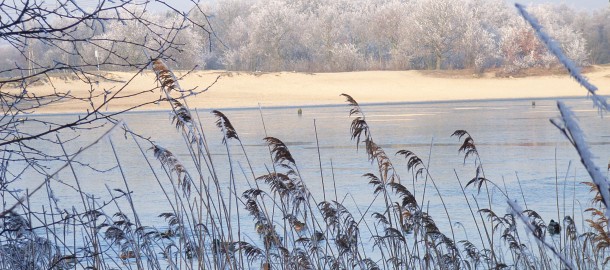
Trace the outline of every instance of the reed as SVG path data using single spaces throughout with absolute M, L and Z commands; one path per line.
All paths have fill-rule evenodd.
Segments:
M 2 215 L 2 243 L 0 265 L 4 268 L 19 269 L 44 268 L 63 269 L 92 267 L 99 269 L 127 268 L 132 269 L 336 269 L 456 269 L 461 268 L 482 269 L 507 267 L 545 269 L 568 268 L 603 268 L 610 259 L 607 249 L 610 242 L 604 197 L 595 181 L 587 183 L 594 195 L 592 204 L 581 214 L 591 216 L 583 227 L 577 226 L 571 216 L 564 216 L 559 236 L 551 236 L 546 221 L 533 209 L 521 209 L 501 187 L 485 174 L 483 162 L 472 135 L 462 129 L 453 133 L 462 141 L 455 148 L 464 154 L 464 161 L 474 160 L 474 177 L 463 186 L 464 206 L 470 210 L 472 221 L 461 226 L 478 229 L 478 241 L 460 239 L 453 228 L 440 229 L 435 220 L 442 218 L 455 225 L 445 203 L 441 190 L 425 162 L 411 150 L 400 150 L 395 154 L 404 158 L 406 167 L 411 173 L 412 188 L 403 185 L 391 157 L 374 139 L 363 109 L 353 97 L 343 93 L 350 107 L 348 114 L 353 119 L 348 129 L 357 149 L 362 149 L 376 171 L 364 174 L 374 198 L 364 212 L 347 206 L 340 193 L 317 202 L 299 171 L 298 160 L 282 140 L 271 136 L 263 138 L 271 156 L 272 166 L 251 163 L 237 130 L 227 115 L 219 111 L 212 112 L 222 136 L 226 159 L 215 158 L 210 150 L 199 115 L 191 113 L 186 104 L 187 100 L 172 96 L 179 92 L 178 84 L 162 83 L 167 100 L 174 107 L 172 121 L 184 143 L 182 151 L 188 153 L 185 159 L 175 155 L 173 151 L 134 133 L 127 125 L 123 125 L 153 173 L 171 211 L 158 214 L 168 223 L 163 228 L 141 223 L 137 205 L 133 204 L 131 197 L 140 191 L 132 189 L 129 178 L 122 173 L 123 186 L 108 190 L 113 200 L 104 204 L 82 190 L 77 170 L 67 163 L 77 181 L 74 188 L 81 196 L 82 205 L 70 213 L 55 209 L 52 188 L 47 187 L 49 202 L 45 213 L 33 212 L 24 199 L 14 198 L 22 202 Z M 501 215 L 495 209 L 501 208 L 491 200 L 492 192 L 498 192 L 508 200 L 513 212 Z M 577 149 L 575 123 L 559 125 Z M 425 202 L 438 199 L 445 210 L 439 213 L 430 213 Z M 109 140 L 117 170 L 122 171 L 122 155 Z M 239 169 L 249 183 L 247 187 L 236 185 L 235 179 Z M 436 190 L 437 197 L 426 196 L 425 188 L 428 182 Z M 245 157 L 249 174 L 236 164 L 240 156 Z M 486 206 L 482 208 L 476 194 L 485 193 Z M 60 234 L 56 228 L 59 224 L 72 233 Z M 229 169 L 229 174 L 217 174 L 217 168 Z M 265 168 L 266 173 L 256 175 L 254 168 Z M 33 220 L 39 220 L 41 227 L 31 228 Z M 367 244 L 363 233 L 372 237 L 372 244 Z M 114 205 L 117 212 L 108 212 L 109 205 Z M 232 146 L 238 147 L 243 155 L 236 154 Z M 167 80 L 172 76 L 160 76 L 158 80 Z M 222 161 L 230 163 L 218 168 Z M 523 221 L 527 226 L 517 226 Z
M 591 179 L 583 183 L 591 189 L 591 204 L 578 214 L 574 209 L 570 217 L 564 209 L 559 232 L 555 227 L 550 231 L 547 221 L 523 199 L 525 210 L 494 179 L 494 173 L 486 170 L 473 136 L 467 130 L 458 130 L 449 136 L 458 138 L 457 151 L 463 154 L 464 162 L 474 161 L 473 177 L 462 185 L 462 177 L 456 171 L 455 179 L 460 185 L 464 206 L 472 216 L 471 222 L 457 224 L 448 208 L 440 186 L 426 162 L 412 150 L 404 149 L 391 156 L 376 140 L 366 118 L 364 107 L 348 94 L 342 94 L 350 108 L 345 112 L 352 119 L 346 126 L 357 150 L 363 150 L 374 171 L 363 174 L 363 188 L 368 188 L 373 198 L 364 209 L 351 207 L 347 199 L 355 196 L 337 190 L 333 172 L 334 196 L 326 195 L 323 170 L 334 172 L 333 164 L 329 169 L 323 166 L 316 123 L 317 157 L 301 157 L 293 155 L 288 144 L 279 138 L 266 134 L 262 141 L 268 148 L 270 164 L 253 164 L 235 126 L 231 123 L 228 114 L 212 110 L 216 128 L 223 134 L 221 142 L 209 141 L 199 113 L 188 108 L 188 92 L 181 88 L 176 77 L 161 59 L 153 59 L 152 64 L 164 100 L 172 106 L 172 118 L 166 124 L 176 126 L 176 140 L 184 142 L 176 149 L 172 149 L 136 133 L 126 124 L 121 125 L 127 139 L 135 146 L 154 178 L 151 182 L 159 186 L 168 211 L 157 213 L 167 224 L 143 224 L 133 196 L 145 191 L 134 189 L 125 169 L 123 153 L 109 140 L 114 169 L 120 172 L 121 187 L 107 187 L 111 201 L 100 201 L 99 197 L 85 192 L 76 165 L 75 155 L 69 156 L 61 144 L 66 163 L 58 170 L 69 169 L 76 185 L 65 184 L 56 173 L 50 174 L 36 189 L 20 194 L 7 184 L 1 185 L 3 207 L 0 216 L 0 269 L 348 269 L 604 269 L 610 260 L 610 237 L 607 206 L 609 198 L 607 180 L 591 160 L 591 154 L 572 112 L 563 103 L 557 103 L 562 119 L 552 121 L 577 151 Z M 309 187 L 310 179 L 304 179 L 299 169 L 298 158 L 314 158 L 318 160 L 323 194 L 317 197 Z M 79 195 L 81 204 L 69 209 L 59 209 L 51 182 L 67 185 Z M 28 198 L 44 187 L 48 201 L 42 212 L 33 210 Z M 461 239 L 457 231 L 458 225 L 477 232 L 476 240 Z M 213 154 L 209 146 L 215 143 L 224 145 L 224 157 Z M 444 211 L 431 212 L 427 204 L 438 199 Z M 412 175 L 402 178 L 396 166 L 405 166 Z M 0 173 L 6 180 L 9 175 L 9 165 L 3 163 Z M 507 204 L 493 202 L 493 193 L 499 193 Z M 579 226 L 575 221 L 575 214 L 581 215 L 586 222 Z M 559 184 L 556 180 L 556 202 L 559 210 Z M 439 227 L 437 221 L 447 219 L 448 228 Z M 430 183 L 438 196 L 425 192 Z M 247 186 L 236 184 L 237 177 L 243 177 Z M 511 211 L 503 214 L 498 210 L 510 206 Z M 88 146 L 76 153 L 89 150 Z M 400 156 L 397 163 L 391 159 Z

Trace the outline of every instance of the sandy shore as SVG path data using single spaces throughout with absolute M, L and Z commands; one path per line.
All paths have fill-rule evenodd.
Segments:
M 186 75 L 177 72 L 182 89 L 199 91 L 218 81 L 206 91 L 187 100 L 190 108 L 216 108 L 257 107 L 259 103 L 263 106 L 297 106 L 339 104 L 344 104 L 344 99 L 338 95 L 345 93 L 352 95 L 359 103 L 406 102 L 530 98 L 585 96 L 587 91 L 566 75 L 553 75 L 517 78 L 496 78 L 490 74 L 480 77 L 434 73 L 430 74 L 418 71 L 376 71 L 337 73 L 318 73 L 314 74 L 285 72 L 277 73 L 247 73 L 216 71 L 198 71 Z M 103 80 L 90 85 L 81 81 L 60 76 L 54 77 L 49 81 L 28 87 L 28 91 L 39 96 L 57 92 L 68 92 L 74 96 L 84 98 L 107 91 L 110 95 L 118 93 L 117 97 L 104 110 L 115 111 L 124 110 L 159 98 L 160 92 L 156 85 L 154 73 L 148 71 L 142 74 L 119 72 L 106 73 L 108 77 L 122 82 Z M 69 101 L 47 106 L 35 112 L 40 113 L 54 113 L 81 112 L 92 108 L 90 102 L 80 101 Z M 600 89 L 599 94 L 610 95 L 610 66 L 594 67 L 586 76 Z M 169 108 L 167 104 L 151 104 L 137 108 L 137 110 L 160 110 Z M 103 102 L 103 96 L 93 98 L 95 107 Z M 1 91 L 16 91 L 4 86 Z

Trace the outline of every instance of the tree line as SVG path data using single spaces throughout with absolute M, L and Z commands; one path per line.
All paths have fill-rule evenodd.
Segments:
M 147 49 L 164 52 L 174 69 L 220 69 L 254 71 L 286 71 L 331 72 L 366 70 L 449 69 L 472 69 L 478 72 L 491 68 L 501 68 L 504 72 L 513 73 L 529 68 L 551 68 L 559 63 L 548 53 L 511 4 L 502 0 L 220 0 L 196 5 L 187 13 L 151 11 L 135 4 L 105 15 L 124 18 L 120 20 L 102 20 L 70 30 L 68 41 L 40 39 L 24 40 L 18 46 L 0 45 L 0 64 L 6 67 L 0 76 L 14 76 L 20 70 L 42 69 L 59 65 L 81 66 L 85 69 L 124 70 L 131 68 L 128 63 L 147 61 Z M 529 9 L 538 19 L 548 33 L 560 43 L 565 53 L 579 65 L 610 63 L 610 8 L 594 11 L 584 11 L 557 4 L 532 5 Z M 166 42 L 169 38 L 173 46 L 163 47 Z M 65 24 L 71 23 L 66 18 L 62 18 Z

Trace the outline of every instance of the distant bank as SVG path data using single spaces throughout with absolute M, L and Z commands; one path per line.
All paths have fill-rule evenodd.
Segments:
M 498 78 L 488 74 L 476 76 L 462 72 L 374 71 L 336 73 L 294 73 L 290 72 L 268 73 L 227 72 L 223 71 L 198 71 L 190 73 L 175 72 L 185 93 L 202 91 L 209 86 L 208 90 L 187 99 L 188 106 L 192 108 L 239 108 L 263 106 L 286 107 L 343 104 L 340 93 L 348 93 L 362 103 L 434 102 L 441 101 L 504 99 L 532 99 L 554 97 L 586 96 L 586 91 L 566 75 L 548 75 L 513 78 Z M 102 103 L 104 90 L 110 96 L 119 93 L 103 110 L 118 111 L 134 108 L 134 110 L 160 110 L 169 109 L 168 104 L 150 104 L 137 107 L 141 104 L 152 102 L 160 97 L 154 73 L 148 72 L 139 75 L 125 72 L 112 72 L 104 75 L 113 80 L 102 80 L 90 85 L 80 80 L 76 80 L 67 76 L 55 76 L 27 87 L 29 92 L 40 96 L 54 92 L 68 92 L 75 97 L 88 97 L 90 90 L 101 95 L 92 99 L 95 107 Z M 91 110 L 91 103 L 84 101 L 73 100 L 56 104 L 37 110 L 36 113 L 71 113 Z M 596 66 L 585 74 L 599 89 L 601 95 L 610 95 L 610 66 Z M 18 91 L 4 86 L 1 91 Z

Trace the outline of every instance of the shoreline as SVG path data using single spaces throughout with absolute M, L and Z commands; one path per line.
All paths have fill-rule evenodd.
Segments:
M 395 102 L 383 102 L 359 103 L 360 106 L 384 106 L 415 105 L 432 104 L 471 103 L 478 102 L 483 103 L 521 101 L 539 101 L 562 100 L 574 100 L 578 99 L 587 100 L 591 99 L 585 95 L 583 96 L 564 96 L 558 97 L 554 96 L 548 97 L 522 98 L 504 98 L 482 99 L 454 100 L 413 101 Z M 301 106 L 297 105 L 275 106 L 261 106 L 260 108 L 264 110 L 266 109 L 271 110 L 294 109 L 305 108 L 303 109 L 314 108 L 324 108 L 349 106 L 349 103 L 338 103 L 334 104 L 321 104 L 305 105 Z M 233 111 L 254 110 L 258 110 L 260 107 L 236 107 L 208 108 L 199 107 L 195 108 L 191 108 L 191 111 L 196 110 L 210 111 L 214 110 Z M 42 112 L 38 113 L 33 113 L 22 116 L 53 116 L 70 115 L 68 116 L 83 114 L 82 112 Z M 155 109 L 133 110 L 124 112 L 120 114 L 134 114 L 157 113 L 170 113 L 171 109 Z M 103 113 L 110 113 L 108 114 L 119 112 L 118 111 L 103 111 Z M 603 96 L 605 97 L 610 99 L 610 96 Z
M 187 105 L 191 108 L 217 109 L 228 110 L 267 108 L 308 108 L 338 106 L 345 104 L 340 94 L 345 93 L 350 95 L 362 105 L 422 104 L 433 103 L 499 101 L 506 100 L 542 100 L 587 97 L 587 91 L 567 75 L 551 75 L 516 78 L 498 78 L 486 76 L 476 78 L 467 76 L 457 77 L 449 76 L 453 71 L 434 76 L 417 71 L 367 71 L 336 73 L 301 73 L 289 72 L 263 73 L 225 72 L 216 70 L 191 72 L 185 75 L 181 72 L 175 72 L 184 91 L 201 91 L 209 87 L 206 91 L 187 98 Z M 107 92 L 114 94 L 120 89 L 120 96 L 100 111 L 109 113 L 122 111 L 158 99 L 161 94 L 159 89 L 154 89 L 157 85 L 154 73 L 146 72 L 139 74 L 124 72 L 108 72 L 109 76 L 117 80 L 131 78 L 131 82 L 126 87 L 123 83 L 100 80 L 97 84 L 90 85 L 78 80 L 71 80 L 61 76 L 50 77 L 51 82 L 29 86 L 28 91 L 41 97 L 55 92 L 67 92 L 76 97 L 86 99 L 93 88 L 95 94 Z M 87 101 L 70 100 L 55 103 L 37 110 L 28 115 L 77 114 L 92 110 L 91 104 Z M 600 89 L 597 93 L 603 96 L 610 96 L 610 66 L 597 66 L 586 74 L 590 81 Z M 138 112 L 168 111 L 172 109 L 168 103 L 144 105 L 129 112 Z M 96 107 L 103 103 L 103 97 L 99 96 L 92 101 Z M 1 91 L 8 92 L 19 91 L 6 87 Z

